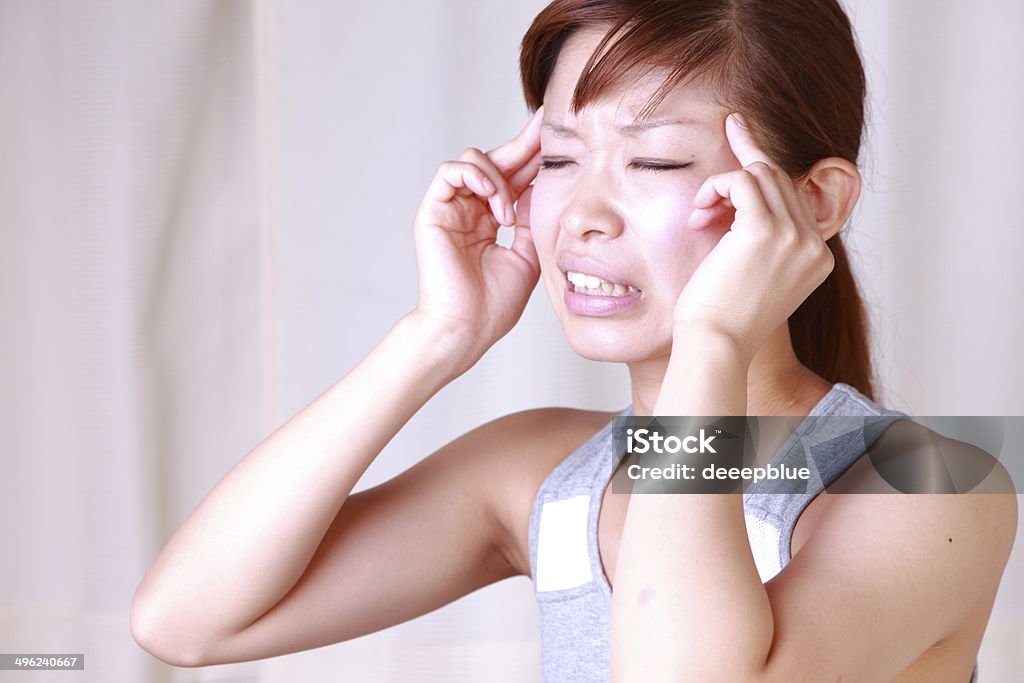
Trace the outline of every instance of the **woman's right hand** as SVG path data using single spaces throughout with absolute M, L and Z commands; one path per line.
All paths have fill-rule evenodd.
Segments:
M 467 148 L 456 161 L 442 161 L 418 209 L 414 221 L 414 239 L 417 257 L 419 295 L 415 313 L 442 327 L 454 342 L 454 348 L 470 365 L 518 322 L 541 271 L 529 227 L 529 198 L 540 163 L 540 128 L 543 108 L 539 109 L 515 138 L 487 153 L 475 148 Z M 507 249 L 496 242 L 499 225 L 515 226 L 513 245 Z

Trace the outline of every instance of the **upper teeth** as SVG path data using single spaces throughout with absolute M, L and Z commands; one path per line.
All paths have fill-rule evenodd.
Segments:
M 611 296 L 620 296 L 638 291 L 635 287 L 607 281 L 592 275 L 570 271 L 567 274 L 568 280 L 575 286 L 576 290 L 585 293 L 610 295 Z

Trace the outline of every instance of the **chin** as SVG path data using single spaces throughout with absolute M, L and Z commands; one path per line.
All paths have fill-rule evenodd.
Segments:
M 667 354 L 672 344 L 656 344 L 651 337 L 625 321 L 609 321 L 596 318 L 571 320 L 567 323 L 563 322 L 563 330 L 570 348 L 580 356 L 589 360 L 601 362 L 628 363 L 641 361 Z
M 634 309 L 629 316 L 585 316 L 570 312 L 563 301 L 565 286 L 564 277 L 559 270 L 558 281 L 544 280 L 550 302 L 560 322 L 570 348 L 581 357 L 594 361 L 618 363 L 631 363 L 669 355 L 672 347 L 672 327 L 652 323 L 663 320 L 655 315 L 656 306 L 647 305 L 639 310 Z M 671 319 L 671 310 L 664 315 Z

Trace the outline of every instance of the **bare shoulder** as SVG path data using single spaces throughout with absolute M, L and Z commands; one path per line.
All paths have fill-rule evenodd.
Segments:
M 923 425 L 907 419 L 895 420 L 882 432 L 866 452 L 833 484 L 828 487 L 828 493 L 999 494 L 1008 494 L 1015 499 L 1016 489 L 1013 478 L 997 456 L 973 444 L 947 437 Z
M 1013 480 L 997 458 L 976 446 L 944 437 L 910 421 L 897 421 L 827 492 L 824 497 L 806 541 L 785 568 L 765 586 L 773 606 L 777 637 L 775 665 L 777 672 L 800 672 L 806 651 L 815 651 L 830 669 L 822 671 L 822 680 L 895 680 L 940 680 L 940 674 L 954 671 L 969 674 L 1014 544 L 1018 523 L 1018 502 Z
M 488 437 L 501 439 L 507 447 L 494 450 L 495 465 L 509 468 L 516 472 L 544 476 L 563 459 L 569 455 L 616 416 L 616 412 L 589 411 L 563 407 L 544 407 L 514 413 L 489 423 Z
M 982 564 L 999 566 L 992 578 L 997 581 L 1014 542 L 1018 521 L 1018 492 L 1011 474 L 995 455 L 970 443 L 949 438 L 911 420 L 896 420 L 884 431 L 865 454 L 828 489 L 828 493 L 891 494 L 887 495 L 827 496 L 830 506 L 847 510 L 856 516 L 858 510 L 874 522 L 897 515 L 908 521 L 908 530 L 915 529 L 924 534 L 933 532 L 947 539 L 955 538 L 952 533 L 940 533 L 943 529 L 960 531 L 962 538 L 982 541 L 975 552 L 957 554 L 965 572 L 977 571 Z
M 510 414 L 487 425 L 486 432 L 488 439 L 500 440 L 502 447 L 492 449 L 488 459 L 489 479 L 494 485 L 492 499 L 499 543 L 507 562 L 520 574 L 528 575 L 530 570 L 526 543 L 530 514 L 536 493 L 544 480 L 555 467 L 612 420 L 618 412 L 589 411 L 562 407 L 545 407 Z
M 1018 520 L 1017 498 L 1010 475 L 997 459 L 977 447 L 918 430 L 907 423 L 887 436 L 894 450 L 883 457 L 863 457 L 827 492 L 858 495 L 829 495 L 809 537 L 789 564 L 765 586 L 775 615 L 776 639 L 772 664 L 781 681 L 806 666 L 806 652 L 813 651 L 822 663 L 821 680 L 924 680 L 938 680 L 942 672 L 969 673 L 1014 543 Z M 925 492 L 911 493 L 900 490 L 914 479 Z M 895 448 L 897 437 L 912 439 Z M 898 467 L 907 478 L 896 477 Z

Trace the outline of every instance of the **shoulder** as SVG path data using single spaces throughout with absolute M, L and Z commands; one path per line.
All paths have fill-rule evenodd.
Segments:
M 1011 475 L 996 456 L 972 444 L 947 437 L 909 419 L 898 419 L 887 427 L 861 458 L 828 489 L 828 493 L 881 495 L 847 495 L 829 496 L 832 517 L 862 527 L 876 536 L 883 533 L 876 525 L 889 525 L 896 519 L 902 534 L 924 539 L 942 537 L 949 543 L 958 543 L 952 531 L 961 531 L 960 547 L 952 561 L 964 563 L 964 570 L 978 569 L 975 565 L 1007 559 L 1015 537 L 1018 520 L 1017 492 Z M 979 548 L 965 547 L 978 542 Z M 916 541 L 904 538 L 909 544 Z
M 528 550 L 526 544 L 530 514 L 535 496 L 542 483 L 555 467 L 598 432 L 616 416 L 617 412 L 590 411 L 561 407 L 543 407 L 510 414 L 489 422 L 470 433 L 482 443 L 487 443 L 487 455 L 478 478 L 488 487 L 489 512 L 494 519 L 498 543 L 508 563 L 520 574 L 529 574 Z
M 846 472 L 827 489 L 831 493 L 973 494 L 1017 494 L 1012 477 L 997 457 L 974 444 L 947 437 L 911 419 L 897 419 L 886 427 Z
M 839 495 L 828 495 L 829 504 L 817 527 L 801 553 L 805 553 L 799 566 L 809 575 L 815 573 L 837 577 L 833 558 L 846 558 L 839 573 L 893 587 L 905 581 L 903 587 L 934 599 L 919 604 L 944 605 L 945 614 L 932 614 L 932 626 L 954 631 L 977 604 L 995 594 L 1014 544 L 1018 523 L 1018 502 L 1010 475 L 999 462 L 980 449 L 938 443 L 924 447 L 915 460 L 906 464 L 902 476 L 893 473 L 900 465 L 876 463 L 851 477 Z M 945 466 L 942 446 L 947 457 L 958 451 L 962 465 Z
M 947 438 L 908 422 L 889 435 L 889 458 L 861 458 L 870 465 L 844 473 L 842 487 L 828 492 L 854 495 L 827 495 L 829 502 L 808 541 L 782 572 L 765 586 L 776 612 L 776 626 L 790 644 L 799 643 L 800 648 L 784 648 L 779 669 L 799 668 L 798 650 L 817 649 L 840 671 L 865 673 L 857 662 L 864 651 L 876 654 L 875 666 L 893 673 L 930 647 L 962 634 L 981 611 L 986 621 L 1013 546 L 1018 523 L 1017 497 L 1010 475 L 998 461 L 982 449 Z M 893 466 L 912 474 L 918 493 L 902 492 L 899 485 L 910 487 L 911 480 L 895 478 Z M 816 610 L 827 617 L 822 620 L 807 617 Z M 904 440 L 896 449 L 896 436 Z
M 614 412 L 589 411 L 563 407 L 544 407 L 513 413 L 497 419 L 484 426 L 488 438 L 500 439 L 503 445 L 492 452 L 493 464 L 523 474 L 533 473 L 547 475 L 551 469 L 609 423 L 618 414 Z
M 951 495 L 871 495 L 836 495 L 819 527 L 794 559 L 765 586 L 773 608 L 776 636 L 773 680 L 793 680 L 787 675 L 806 670 L 806 652 L 813 651 L 824 668 L 823 679 L 890 680 L 929 649 L 974 636 L 977 624 L 987 622 L 1012 547 L 1017 515 L 1015 497 L 1003 494 Z

